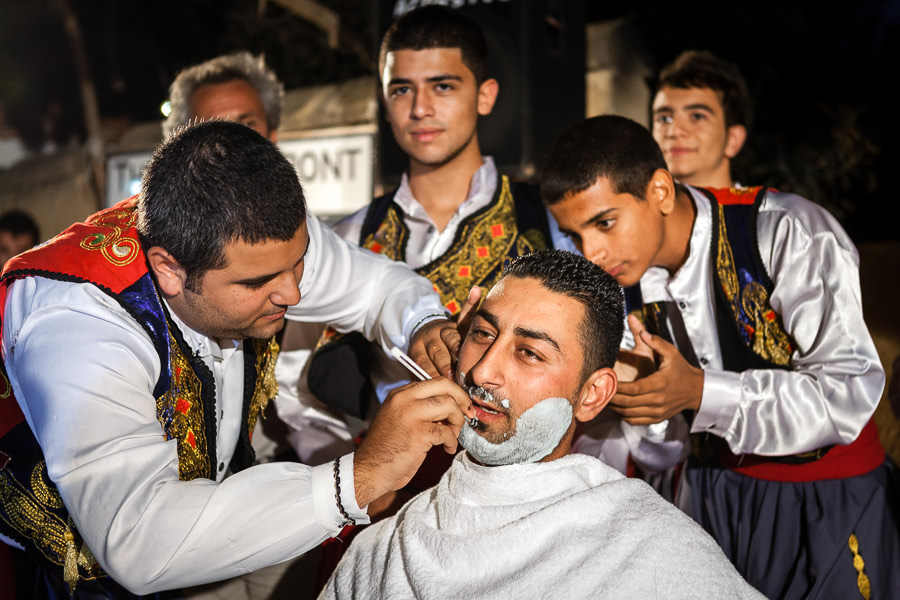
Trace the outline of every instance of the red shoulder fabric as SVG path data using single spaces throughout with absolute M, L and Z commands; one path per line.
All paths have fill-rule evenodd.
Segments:
M 4 277 L 14 278 L 37 274 L 57 275 L 96 283 L 118 294 L 146 273 L 146 266 L 136 229 L 137 214 L 136 209 L 137 197 L 135 196 L 90 216 L 85 222 L 74 224 L 48 242 L 11 259 L 3 270 Z M 98 252 L 105 260 L 93 260 Z

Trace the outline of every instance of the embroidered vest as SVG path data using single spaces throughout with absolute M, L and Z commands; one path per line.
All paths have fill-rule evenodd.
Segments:
M 738 372 L 754 368 L 771 368 L 790 369 L 790 359 L 794 346 L 784 328 L 780 317 L 770 305 L 769 298 L 774 286 L 764 267 L 758 250 L 756 221 L 760 203 L 769 189 L 757 187 L 753 188 L 709 189 L 695 188 L 709 198 L 712 208 L 711 254 L 713 261 L 715 308 L 719 341 L 725 370 Z M 635 312 L 645 323 L 650 332 L 676 344 L 669 327 L 676 328 L 668 319 L 666 307 L 660 302 L 642 304 L 639 285 L 626 289 L 626 302 L 629 312 Z M 688 348 L 678 348 L 684 352 L 693 352 Z
M 153 341 L 162 368 L 153 392 L 163 439 L 176 439 L 180 479 L 216 478 L 216 432 L 214 376 L 186 344 L 180 331 L 171 321 L 145 261 L 136 230 L 136 198 L 130 198 L 67 229 L 49 242 L 10 260 L 0 280 L 0 314 L 2 318 L 8 286 L 16 279 L 35 276 L 65 281 L 92 283 L 118 302 L 140 324 Z M 43 454 L 16 401 L 3 363 L 0 359 L 0 533 L 18 542 L 34 557 L 62 568 L 65 580 L 73 590 L 78 580 L 95 580 L 106 577 L 77 532 L 54 484 L 49 480 Z M 264 406 L 278 393 L 273 371 L 279 346 L 272 340 L 244 340 L 245 367 L 245 393 L 240 436 L 229 468 L 237 472 L 251 465 L 255 458 L 249 437 Z
M 769 188 L 756 187 L 743 189 L 696 189 L 709 199 L 712 207 L 712 250 L 717 328 L 725 371 L 740 372 L 749 369 L 789 369 L 794 345 L 769 301 L 774 286 L 763 265 L 757 239 L 757 220 L 760 204 Z M 850 477 L 869 472 L 883 462 L 884 454 L 874 423 L 871 419 L 856 439 L 848 445 L 828 446 L 808 452 L 786 456 L 734 455 L 722 438 L 693 433 L 694 457 L 702 463 L 713 463 L 751 477 L 774 481 L 806 481 Z M 639 285 L 626 289 L 626 306 L 645 321 L 649 331 L 675 344 L 670 331 L 676 332 L 679 326 L 668 319 L 665 303 L 641 303 Z M 679 348 L 687 359 L 694 351 L 679 344 Z
M 532 184 L 512 182 L 504 175 L 499 175 L 493 200 L 486 206 L 465 219 L 458 227 L 453 241 L 447 251 L 433 261 L 414 270 L 432 282 L 444 306 L 454 318 L 458 315 L 472 286 L 479 285 L 486 294 L 499 277 L 504 266 L 514 258 L 552 245 L 546 211 L 541 203 L 538 188 Z M 356 417 L 364 418 L 374 389 L 367 375 L 372 358 L 371 344 L 358 333 L 341 335 L 328 328 L 311 359 L 308 377 L 309 390 L 326 405 Z M 405 260 L 409 232 L 402 209 L 394 201 L 396 191 L 372 200 L 366 215 L 359 239 L 360 246 L 395 260 Z

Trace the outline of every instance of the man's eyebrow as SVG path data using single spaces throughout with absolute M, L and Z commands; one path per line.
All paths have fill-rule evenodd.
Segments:
M 462 77 L 458 75 L 448 74 L 439 74 L 441 75 L 436 75 L 426 78 L 425 81 L 429 83 L 436 83 L 450 80 L 462 82 Z M 401 85 L 410 85 L 414 83 L 412 79 L 408 78 L 398 77 L 397 78 L 393 78 L 388 82 L 388 86 Z
M 685 106 L 681 110 L 703 110 L 712 113 L 714 112 L 713 108 L 703 103 L 696 103 Z M 665 105 L 653 109 L 653 114 L 656 115 L 662 113 L 671 113 L 675 111 L 671 106 Z
M 235 281 L 236 284 L 243 285 L 256 285 L 263 284 L 273 279 L 281 273 L 280 270 L 279 272 L 262 275 L 256 277 Z M 295 268 L 304 260 L 312 241 L 308 239 L 306 247 L 303 253 L 293 266 Z
M 559 344 L 545 332 L 522 327 L 516 327 L 513 331 L 515 336 L 545 341 L 551 345 L 559 352 L 560 350 Z M 484 308 L 479 308 L 475 314 L 482 318 L 496 329 L 499 329 L 497 317 Z
M 713 113 L 714 111 L 712 107 L 703 103 L 694 103 L 696 104 L 691 104 L 684 107 L 685 110 L 703 110 L 708 112 Z
M 487 321 L 490 325 L 496 329 L 499 329 L 499 324 L 497 317 L 484 308 L 482 307 L 476 310 L 476 315 Z
M 559 344 L 545 332 L 521 327 L 515 327 L 514 332 L 517 337 L 523 337 L 545 341 L 552 346 L 558 353 L 560 350 Z

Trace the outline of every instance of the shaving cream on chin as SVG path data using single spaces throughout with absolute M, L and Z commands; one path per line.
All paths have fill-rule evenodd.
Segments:
M 473 458 L 482 464 L 493 466 L 536 462 L 547 456 L 557 447 L 572 423 L 573 411 L 570 403 L 566 398 L 550 397 L 537 403 L 523 413 L 517 420 L 515 432 L 502 442 L 497 444 L 489 442 L 465 422 L 459 436 L 459 442 Z

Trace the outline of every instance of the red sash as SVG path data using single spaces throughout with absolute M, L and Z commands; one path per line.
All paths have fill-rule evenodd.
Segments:
M 874 421 L 870 419 L 856 439 L 848 445 L 835 445 L 820 458 L 809 462 L 793 463 L 781 462 L 768 457 L 756 455 L 735 455 L 729 451 L 725 443 L 717 444 L 717 457 L 720 465 L 752 478 L 782 482 L 806 482 L 830 479 L 839 479 L 863 475 L 875 469 L 884 462 L 885 454 L 879 439 L 877 428 Z

